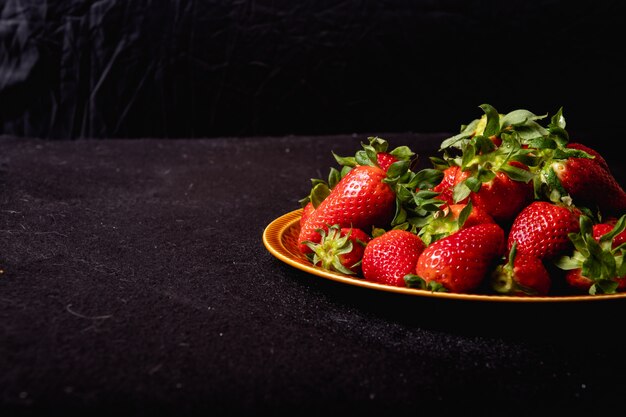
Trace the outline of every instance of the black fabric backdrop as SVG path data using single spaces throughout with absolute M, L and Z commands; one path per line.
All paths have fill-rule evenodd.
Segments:
M 373 131 L 396 132 L 436 132 L 457 130 L 458 125 L 472 118 L 479 104 L 489 103 L 504 112 L 523 107 L 540 114 L 553 113 L 561 106 L 582 128 L 617 127 L 621 122 L 620 108 L 607 105 L 610 98 L 624 96 L 623 46 L 625 5 L 623 1 L 417 1 L 395 0 L 290 1 L 246 0 L 228 1 L 156 0 L 152 1 L 88 0 L 34 1 L 4 0 L 0 2 L 0 134 L 42 138 L 119 137 L 200 137 L 299 134 L 331 134 Z

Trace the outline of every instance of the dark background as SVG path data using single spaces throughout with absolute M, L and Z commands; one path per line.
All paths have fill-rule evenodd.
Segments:
M 374 132 L 450 132 L 481 114 L 478 105 L 489 102 L 502 112 L 524 107 L 538 114 L 553 113 L 562 105 L 571 127 L 587 131 L 616 127 L 621 123 L 619 106 L 612 107 L 606 102 L 623 94 L 624 52 L 618 40 L 623 34 L 624 5 L 622 1 L 410 1 L 406 0 L 208 1 L 159 0 L 153 1 L 25 1 L 1 0 L 0 5 L 0 134 L 40 138 L 199 137 Z

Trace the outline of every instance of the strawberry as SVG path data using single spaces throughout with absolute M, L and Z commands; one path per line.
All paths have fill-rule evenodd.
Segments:
M 391 186 L 384 181 L 387 177 L 385 172 L 377 166 L 359 165 L 349 171 L 335 186 L 330 193 L 307 219 L 302 226 L 298 237 L 299 249 L 304 253 L 311 253 L 311 248 L 302 242 L 307 241 L 319 244 L 321 237 L 317 229 L 327 230 L 329 224 L 337 224 L 341 227 L 352 227 L 364 230 L 371 230 L 373 226 L 383 227 L 391 221 L 395 212 L 395 194 Z
M 421 239 L 415 234 L 405 230 L 393 229 L 373 238 L 366 247 L 363 256 L 362 267 L 363 275 L 366 280 L 387 285 L 402 287 L 406 285 L 403 277 L 408 274 L 414 272 L 417 260 L 425 246 Z
M 594 161 L 607 171 L 610 171 L 608 164 L 602 155 L 597 151 L 581 143 L 575 142 L 570 142 L 566 144 L 566 148 L 580 150 L 592 156 Z
M 341 228 L 337 225 L 328 226 L 328 231 L 322 229 L 318 229 L 321 239 L 319 243 L 307 242 L 303 242 L 312 250 L 311 259 L 312 264 L 320 266 L 324 269 L 351 275 L 360 273 L 361 269 L 361 262 L 365 248 L 371 237 L 362 230 L 354 228 Z
M 308 201 L 303 208 L 303 210 L 299 222 L 301 228 L 311 214 L 315 211 L 315 208 L 312 202 Z
M 497 171 L 494 178 L 486 182 L 483 182 L 480 188 L 477 192 L 470 194 L 471 201 L 478 207 L 480 207 L 493 217 L 496 222 L 503 223 L 510 221 L 526 206 L 533 200 L 533 186 L 531 182 L 526 182 L 513 179 L 503 171 Z M 508 164 L 513 167 L 528 171 L 528 167 L 517 161 L 510 161 Z
M 518 253 L 515 243 L 509 252 L 508 261 L 504 264 L 498 265 L 492 274 L 490 284 L 492 289 L 501 294 L 520 296 L 544 296 L 548 295 L 551 285 L 551 278 L 549 273 L 541 259 L 532 254 L 525 252 Z
M 421 227 L 418 233 L 426 245 L 428 245 L 441 238 L 449 235 L 463 228 L 484 223 L 494 223 L 493 218 L 482 208 L 473 206 L 471 202 L 464 204 L 447 204 L 443 206 L 437 211 L 433 213 L 425 220 L 425 224 Z
M 467 293 L 476 290 L 484 279 L 495 261 L 503 255 L 505 240 L 504 230 L 498 225 L 486 223 L 469 227 L 434 242 L 423 251 L 418 259 L 415 271 L 415 275 L 428 284 L 435 282 L 447 290 L 454 293 Z
M 594 227 L 589 217 L 582 215 L 580 219 L 580 231 L 569 235 L 575 249 L 570 256 L 563 256 L 555 260 L 555 266 L 567 271 L 565 279 L 568 285 L 572 288 L 585 291 L 592 295 L 599 294 L 608 294 L 626 290 L 626 264 L 624 260 L 626 246 L 623 242 L 623 238 L 626 227 L 626 215 L 622 216 L 615 224 L 608 233 L 603 233 L 597 236 L 601 228 Z
M 553 143 L 545 142 L 543 147 L 539 147 L 543 161 L 538 175 L 535 177 L 538 183 L 535 187 L 540 195 L 554 202 L 559 202 L 567 199 L 577 206 L 597 209 L 605 215 L 618 215 L 626 211 L 626 193 L 610 171 L 607 163 L 600 153 L 585 145 L 578 143 Z
M 595 240 L 598 241 L 605 235 L 606 235 L 612 231 L 617 223 L 617 219 L 611 219 L 613 220 L 608 220 L 602 223 L 598 223 L 593 225 L 592 233 Z M 626 242 L 626 230 L 625 230 L 612 237 L 613 241 L 613 248 L 614 248 Z
M 391 165 L 400 160 L 391 154 L 386 152 L 380 152 L 378 153 L 377 154 L 377 164 L 382 170 L 387 171 Z
M 455 165 L 451 165 L 443 170 L 443 176 L 441 182 L 431 189 L 440 194 L 436 197 L 450 204 L 462 204 L 467 202 L 467 198 L 465 198 L 461 201 L 455 201 L 453 194 L 454 186 L 468 177 L 470 173 L 463 172 L 459 166 Z
M 592 159 L 583 157 L 570 157 L 562 160 L 556 160 L 547 166 L 545 170 L 552 170 L 559 182 L 558 184 L 548 184 L 557 190 L 561 190 L 560 197 L 567 193 L 575 205 L 582 206 L 596 207 L 605 214 L 618 214 L 626 211 L 626 193 L 611 173 L 603 168 L 601 164 Z M 550 171 L 544 177 L 550 178 Z
M 369 144 L 361 143 L 363 149 L 356 152 L 355 156 L 349 157 L 343 157 L 332 153 L 338 163 L 345 168 L 352 168 L 358 165 L 370 165 L 377 166 L 386 172 L 394 163 L 402 161 L 409 162 L 415 154 L 406 146 L 397 147 L 390 151 L 388 150 L 389 144 L 386 140 L 379 137 L 368 137 Z
M 567 234 L 577 232 L 579 228 L 578 218 L 581 213 L 578 209 L 545 201 L 535 200 L 526 207 L 515 217 L 508 234 L 507 249 L 511 250 L 512 246 L 517 242 L 517 251 L 531 254 L 542 260 L 550 260 L 570 249 L 572 244 Z

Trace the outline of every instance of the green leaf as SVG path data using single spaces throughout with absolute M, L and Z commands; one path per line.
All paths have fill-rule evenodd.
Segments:
M 326 199 L 330 193 L 329 187 L 324 183 L 318 183 L 311 191 L 310 196 L 310 200 L 313 206 L 316 208 Z
M 424 169 L 417 172 L 411 182 L 414 187 L 421 190 L 426 189 L 430 189 L 434 187 L 440 183 L 444 176 L 444 174 L 442 171 L 435 169 Z
M 539 120 L 547 116 L 538 116 L 531 112 L 527 110 L 523 109 L 518 109 L 510 112 L 503 116 L 501 120 L 501 125 L 503 129 L 509 126 L 514 126 L 523 125 L 530 121 Z
M 469 196 L 472 190 L 467 186 L 467 181 L 462 181 L 454 186 L 453 191 L 453 201 L 456 202 L 462 201 Z
M 492 106 L 488 104 L 483 104 L 479 106 L 484 112 L 486 114 L 487 120 L 486 126 L 483 135 L 488 137 L 493 136 L 497 136 L 500 132 L 500 115 L 496 109 Z
M 396 157 L 399 160 L 409 160 L 416 154 L 407 146 L 399 146 L 389 152 L 392 156 Z
M 469 124 L 463 127 L 460 133 L 444 140 L 440 145 L 439 151 L 452 147 L 462 149 L 463 145 L 474 133 L 478 124 L 479 120 L 475 119 Z
M 350 167 L 355 167 L 357 164 L 355 157 L 343 157 L 338 155 L 333 152 L 332 153 L 333 157 L 334 157 L 338 164 L 345 167 L 345 166 Z
M 409 161 L 404 160 L 400 160 L 391 164 L 387 170 L 387 178 L 397 178 L 404 174 L 408 170 L 410 163 Z
M 459 228 L 462 228 L 466 221 L 469 217 L 472 211 L 473 207 L 473 206 L 470 200 L 468 202 L 464 208 L 463 208 L 459 214 L 458 223 Z
M 376 136 L 372 137 L 368 137 L 369 145 L 375 152 L 386 152 L 388 148 L 388 143 L 386 140 Z M 365 148 L 367 145 L 361 144 Z
M 377 161 L 377 160 L 375 152 L 373 149 L 369 151 L 367 150 L 360 150 L 356 152 L 355 158 L 358 165 L 364 165 L 375 166 Z M 372 156 L 372 152 L 374 152 L 373 159 Z
M 329 172 L 328 181 L 328 186 L 330 189 L 334 188 L 341 178 L 341 174 L 336 168 L 332 167 L 331 167 Z

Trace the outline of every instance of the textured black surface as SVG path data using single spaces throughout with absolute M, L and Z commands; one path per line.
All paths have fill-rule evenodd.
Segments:
M 370 131 L 419 132 L 450 131 L 467 118 L 467 111 L 487 102 L 505 113 L 518 107 L 552 115 L 561 106 L 585 128 L 619 127 L 622 118 L 619 106 L 608 106 L 609 98 L 624 96 L 624 71 L 623 49 L 625 2 L 619 1 L 514 0 L 510 1 L 305 0 L 289 1 L 259 0 L 208 1 L 174 0 L 139 1 L 103 0 L 7 1 L 0 2 L 0 133 L 17 136 L 54 138 L 101 137 L 202 137 L 299 134 L 332 134 Z
M 446 301 L 378 292 L 329 281 L 303 273 L 277 260 L 262 246 L 262 231 L 273 219 L 297 207 L 297 200 L 307 192 L 310 178 L 323 176 L 334 163 L 330 151 L 351 155 L 367 135 L 350 136 L 283 137 L 176 140 L 43 141 L 19 138 L 0 138 L 0 268 L 5 271 L 0 276 L 0 415 L 194 415 L 241 414 L 344 415 L 417 414 L 434 407 L 442 414 L 473 411 L 488 415 L 527 415 L 580 412 L 614 415 L 626 388 L 622 327 L 625 302 L 531 305 Z M 433 153 L 444 134 L 383 135 L 393 146 L 406 144 L 425 157 Z M 615 155 L 607 151 L 607 160 L 624 179 Z

